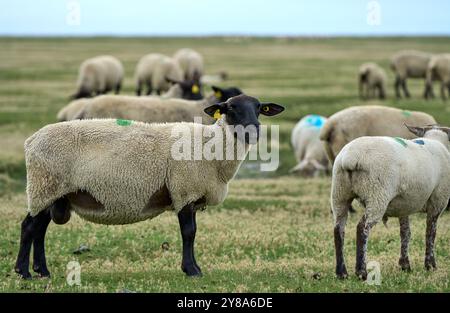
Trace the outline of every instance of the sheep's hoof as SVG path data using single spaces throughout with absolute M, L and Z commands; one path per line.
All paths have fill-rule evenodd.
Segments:
M 410 263 L 408 259 L 404 259 L 400 258 L 399 260 L 399 264 L 401 268 L 401 270 L 406 272 L 410 272 L 412 271 L 411 268 Z
M 38 277 L 41 278 L 46 278 L 50 277 L 50 272 L 46 269 L 41 269 L 40 267 L 34 266 L 33 267 L 33 271 L 38 274 Z
M 434 258 L 429 258 L 428 260 L 428 257 L 425 261 L 425 269 L 428 271 L 435 270 L 437 268 L 436 263 Z
M 28 271 L 24 271 L 17 268 L 16 267 L 15 271 L 22 279 L 27 280 L 31 280 L 32 278 L 32 276 L 30 272 Z
M 336 267 L 336 275 L 338 279 L 347 279 L 348 277 L 348 275 L 345 265 L 344 265 L 340 267 Z
M 200 277 L 203 275 L 199 267 L 197 266 L 193 266 L 194 265 L 190 266 L 182 266 L 182 269 L 185 274 L 189 277 Z
M 360 279 L 364 281 L 367 280 L 367 270 L 365 269 L 361 269 L 356 271 L 356 276 Z

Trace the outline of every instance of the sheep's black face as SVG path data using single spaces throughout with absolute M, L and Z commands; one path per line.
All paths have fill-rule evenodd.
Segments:
M 182 90 L 182 97 L 183 99 L 192 100 L 198 100 L 203 99 L 202 88 L 202 87 L 199 81 L 194 80 L 192 81 L 185 81 L 180 83 L 180 86 Z
M 218 102 L 224 102 L 228 100 L 229 98 L 243 94 L 243 93 L 240 89 L 236 87 L 222 88 L 215 86 L 211 86 L 214 92 L 214 94 Z
M 243 139 L 247 143 L 253 144 L 256 143 L 259 137 L 259 131 L 260 123 L 258 120 L 260 114 L 271 116 L 281 113 L 285 108 L 275 103 L 261 103 L 255 98 L 242 94 L 231 98 L 224 102 L 210 106 L 204 110 L 206 114 L 213 116 L 218 113 L 226 115 L 226 120 L 227 124 L 234 127 L 235 134 L 239 139 Z

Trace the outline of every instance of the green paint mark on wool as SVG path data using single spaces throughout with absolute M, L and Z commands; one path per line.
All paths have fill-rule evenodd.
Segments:
M 404 110 L 403 109 L 402 114 L 406 117 L 410 117 L 412 113 L 410 111 Z
M 407 144 L 404 139 L 397 137 L 392 138 L 395 140 L 402 145 L 402 146 L 407 147 Z
M 132 122 L 131 120 L 121 119 L 117 119 L 116 122 L 117 125 L 122 126 L 129 126 L 133 123 Z

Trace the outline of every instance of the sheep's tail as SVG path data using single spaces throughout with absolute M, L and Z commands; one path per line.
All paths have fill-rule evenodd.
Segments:
M 331 120 L 328 120 L 324 125 L 321 130 L 320 135 L 320 140 L 323 141 L 325 151 L 329 160 L 330 160 L 331 164 L 333 164 L 335 160 L 335 156 L 331 148 L 331 136 L 334 129 L 334 125 Z

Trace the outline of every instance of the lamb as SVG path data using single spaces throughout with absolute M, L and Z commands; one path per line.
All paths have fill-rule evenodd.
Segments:
M 187 48 L 184 48 L 179 50 L 174 54 L 173 58 L 179 65 L 183 72 L 184 80 L 190 80 L 199 79 L 203 74 L 204 69 L 204 65 L 203 58 L 201 54 L 191 49 Z
M 120 91 L 124 73 L 123 65 L 116 57 L 106 55 L 91 58 L 86 60 L 80 65 L 77 83 L 77 92 L 71 98 L 76 99 L 87 97 L 91 97 L 93 93 L 97 95 L 107 93 L 113 89 L 117 95 Z
M 360 66 L 358 78 L 359 82 L 359 94 L 362 99 L 367 99 L 374 98 L 377 90 L 379 99 L 386 99 L 386 83 L 387 77 L 385 71 L 381 67 L 374 63 L 365 63 Z
M 135 74 L 136 86 L 136 93 L 139 97 L 142 92 L 143 86 L 147 86 L 147 95 L 150 95 L 155 90 L 158 95 L 170 88 L 171 84 L 166 78 L 168 78 L 179 81 L 183 80 L 183 73 L 177 62 L 168 56 L 156 53 L 152 53 L 141 58 L 136 67 Z
M 425 80 L 427 67 L 432 55 L 428 53 L 412 50 L 407 50 L 405 51 L 401 51 L 396 54 L 391 58 L 391 62 L 390 67 L 394 72 L 396 77 L 395 82 L 395 90 L 397 98 L 401 98 L 400 87 L 402 87 L 403 91 L 405 97 L 409 98 L 410 94 L 407 88 L 406 81 L 407 78 L 424 78 Z M 424 97 L 427 99 L 428 95 L 432 96 L 433 90 L 429 90 L 425 87 Z
M 427 68 L 426 79 L 426 87 L 428 92 L 426 92 L 426 98 L 429 98 L 433 96 L 430 92 L 432 89 L 432 83 L 435 79 L 441 82 L 441 98 L 445 101 L 447 98 L 445 89 L 447 88 L 450 95 L 450 54 L 440 54 L 442 55 L 437 55 L 432 58 L 429 63 Z
M 420 127 L 406 127 L 420 139 L 408 140 L 397 137 L 360 137 L 346 145 L 338 155 L 333 168 L 331 202 L 334 219 L 334 235 L 336 255 L 336 274 L 340 279 L 348 276 L 345 266 L 343 248 L 345 227 L 349 208 L 353 199 L 359 199 L 365 208 L 365 212 L 357 227 L 356 275 L 363 279 L 367 279 L 366 260 L 367 243 L 370 230 L 377 223 L 390 217 L 398 217 L 400 222 L 401 254 L 399 261 L 402 270 L 410 271 L 411 267 L 408 256 L 408 249 L 410 236 L 409 215 L 420 212 L 427 213 L 425 268 L 429 270 L 437 268 L 434 253 L 434 243 L 438 218 L 446 207 L 450 196 L 450 128 L 434 126 Z
M 404 123 L 419 125 L 429 125 L 436 124 L 435 120 L 432 116 L 422 112 L 414 111 L 407 111 L 389 107 L 371 105 L 369 106 L 357 106 L 348 108 L 331 115 L 321 130 L 320 137 L 324 144 L 329 160 L 333 163 L 336 156 L 346 144 L 356 138 L 364 136 L 396 136 L 408 139 L 412 139 L 413 135 L 403 127 Z
M 313 114 L 311 115 L 307 115 L 300 120 L 295 126 L 292 131 L 291 138 L 291 142 L 298 164 L 290 170 L 290 173 L 297 173 L 303 176 L 316 176 L 323 172 L 328 172 L 329 168 L 329 162 L 322 143 L 319 138 L 320 130 L 326 121 L 327 119 L 322 116 Z
M 52 219 L 57 225 L 69 222 L 72 210 L 84 219 L 97 223 L 112 225 L 133 223 L 153 218 L 167 210 L 174 211 L 178 216 L 183 244 L 182 270 L 189 276 L 202 275 L 194 256 L 194 242 L 196 231 L 196 209 L 222 203 L 227 194 L 228 183 L 232 180 L 249 149 L 250 137 L 257 141 L 259 134 L 259 114 L 273 116 L 285 110 L 282 106 L 272 103 L 260 103 L 256 98 L 241 95 L 205 108 L 205 113 L 212 116 L 219 113 L 223 116 L 213 125 L 182 123 L 151 124 L 117 119 L 78 120 L 47 125 L 27 139 L 24 146 L 27 174 L 28 213 L 22 223 L 20 246 L 15 271 L 26 279 L 31 278 L 29 267 L 30 248 L 33 243 L 34 263 L 32 269 L 41 276 L 49 276 L 44 249 L 44 239 L 47 227 Z M 222 152 L 239 144 L 244 147 L 227 159 L 199 157 L 178 158 L 177 151 L 181 141 L 186 152 L 190 152 L 200 144 L 205 143 L 212 134 L 227 145 Z M 235 126 L 252 126 L 248 136 L 242 136 Z

